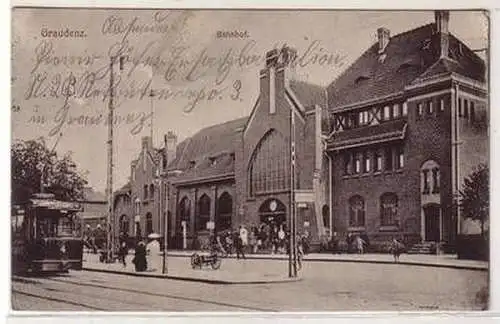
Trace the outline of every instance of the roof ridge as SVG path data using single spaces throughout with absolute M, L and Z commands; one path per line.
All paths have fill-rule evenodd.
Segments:
M 377 46 L 378 42 L 374 42 L 364 51 L 363 51 L 361 55 L 356 59 L 341 73 L 333 80 L 326 86 L 326 88 L 330 88 L 339 78 L 345 74 L 347 74 L 352 67 L 357 63 L 359 59 L 371 51 L 374 46 Z M 394 40 L 396 37 L 396 39 L 411 33 L 415 33 L 416 31 L 425 29 L 433 26 L 436 23 L 428 23 L 428 24 L 417 27 L 400 33 L 392 36 L 390 37 L 390 41 Z

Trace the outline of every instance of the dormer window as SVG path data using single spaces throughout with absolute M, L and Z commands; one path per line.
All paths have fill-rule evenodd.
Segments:
M 209 158 L 210 164 L 211 166 L 215 166 L 217 163 L 217 159 L 215 157 L 211 157 Z
M 197 163 L 193 160 L 192 160 L 190 161 L 189 162 L 189 168 L 194 168 L 196 164 Z

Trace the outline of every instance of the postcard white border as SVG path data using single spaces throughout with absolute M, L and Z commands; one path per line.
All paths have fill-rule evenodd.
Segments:
M 370 9 L 421 10 L 446 9 L 485 9 L 490 10 L 491 57 L 497 57 L 500 52 L 500 4 L 494 0 L 457 0 L 437 3 L 429 0 L 408 1 L 403 4 L 399 1 L 355 1 L 319 0 L 299 1 L 255 0 L 242 2 L 225 0 L 212 2 L 191 0 L 155 1 L 119 1 L 115 0 L 93 1 L 75 0 L 71 1 L 53 0 L 12 0 L 9 6 L 0 12 L 4 28 L 0 29 L 0 39 L 5 52 L 1 64 L 2 76 L 9 76 L 2 79 L 2 96 L 5 100 L 5 108 L 1 110 L 0 127 L 4 133 L 0 138 L 0 145 L 5 158 L 4 170 L 1 174 L 0 196 L 1 206 L 5 207 L 3 214 L 5 218 L 11 212 L 8 208 L 10 201 L 10 108 L 10 45 L 11 6 L 64 7 L 102 7 L 125 8 L 143 7 L 150 8 L 190 8 L 205 9 L 226 8 L 243 9 L 248 8 L 271 9 Z M 202 320 L 204 324 L 220 323 L 222 319 L 229 322 L 254 323 L 257 318 L 267 322 L 278 320 L 282 323 L 294 322 L 302 319 L 316 323 L 337 320 L 348 323 L 355 322 L 385 323 L 389 322 L 420 323 L 434 323 L 436 319 L 441 323 L 447 322 L 456 324 L 471 323 L 479 319 L 485 322 L 497 320 L 500 316 L 500 268 L 499 264 L 500 250 L 494 248 L 500 245 L 500 221 L 491 216 L 491 236 L 492 258 L 490 264 L 490 285 L 491 295 L 490 312 L 451 312 L 421 313 L 417 312 L 407 313 L 384 312 L 354 313 L 280 313 L 276 314 L 244 313 L 175 313 L 168 317 L 169 323 L 189 320 L 191 324 Z M 10 315 L 7 322 L 16 323 L 27 323 L 33 321 L 35 316 L 38 324 L 53 323 L 65 323 L 69 320 L 73 323 L 135 323 L 147 320 L 148 324 L 157 323 L 165 323 L 165 315 L 170 313 L 123 313 L 63 312 L 51 313 L 29 312 L 17 313 L 14 317 L 10 311 L 10 293 L 0 295 L 0 313 Z M 491 113 L 490 145 L 491 163 L 491 215 L 500 210 L 498 166 L 500 162 L 496 143 L 499 143 L 500 115 L 499 110 L 500 92 L 493 89 L 500 89 L 499 65 L 495 59 L 490 59 L 491 81 L 490 87 Z M 8 226 L 0 226 L 0 238 L 4 240 L 0 254 L 0 260 L 9 260 L 10 233 Z M 4 265 L 1 269 L 1 287 L 4 292 L 10 292 L 10 268 Z

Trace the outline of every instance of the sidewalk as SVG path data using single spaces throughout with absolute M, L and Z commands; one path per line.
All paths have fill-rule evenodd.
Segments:
M 183 252 L 182 254 L 183 258 L 175 257 L 168 259 L 168 274 L 162 274 L 162 258 L 160 255 L 148 257 L 148 271 L 144 272 L 135 272 L 132 262 L 133 257 L 133 253 L 129 253 L 126 260 L 126 268 L 119 262 L 107 264 L 99 261 L 99 255 L 85 252 L 83 256 L 83 270 L 98 272 L 104 272 L 125 275 L 143 277 L 160 278 L 189 281 L 217 284 L 262 284 L 291 282 L 300 280 L 300 278 L 289 278 L 284 271 L 276 272 L 276 269 L 260 269 L 256 272 L 251 262 L 235 262 L 234 260 L 222 259 L 222 266 L 217 270 L 212 270 L 210 266 L 205 266 L 201 269 L 192 269 L 190 262 L 191 253 Z
M 409 254 L 401 254 L 399 264 L 418 266 L 426 266 L 458 269 L 488 271 L 488 262 L 484 261 L 468 260 L 459 260 L 456 255 L 445 254 L 439 255 Z M 370 263 L 391 264 L 395 263 L 391 254 L 342 254 L 320 253 L 312 253 L 304 256 L 304 261 L 319 262 L 347 262 Z M 288 260 L 288 255 L 284 254 L 246 254 L 247 259 Z M 190 257 L 194 251 L 168 251 L 168 257 Z M 227 258 L 236 258 L 233 254 Z

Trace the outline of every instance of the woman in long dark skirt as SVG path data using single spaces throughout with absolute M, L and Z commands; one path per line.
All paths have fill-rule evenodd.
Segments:
M 138 272 L 146 271 L 147 269 L 147 261 L 146 256 L 147 254 L 146 249 L 146 245 L 141 240 L 137 245 L 135 249 L 135 255 L 133 261 L 133 262 L 135 266 L 135 270 Z

